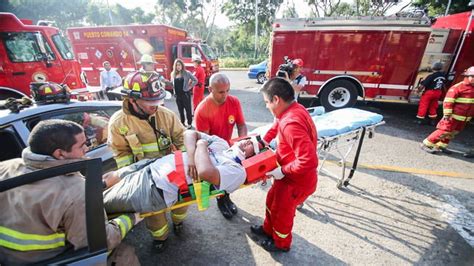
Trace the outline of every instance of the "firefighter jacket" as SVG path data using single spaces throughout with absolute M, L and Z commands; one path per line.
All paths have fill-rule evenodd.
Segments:
M 123 102 L 122 109 L 118 111 L 111 117 L 109 125 L 108 143 L 113 152 L 118 168 L 120 168 L 145 158 L 156 158 L 171 153 L 173 147 L 184 150 L 183 134 L 185 129 L 175 114 L 170 110 L 162 106 L 158 107 L 157 112 L 146 119 L 142 119 L 132 114 L 129 106 L 128 97 Z
M 460 82 L 450 88 L 446 94 L 443 104 L 443 115 L 450 115 L 454 119 L 460 121 L 470 121 L 474 114 L 474 88 L 471 84 L 467 84 L 463 82 Z
M 66 175 L 58 176 L 11 189 L 0 193 L 0 264 L 23 263 L 36 262 L 52 258 L 71 248 L 76 250 L 87 246 L 87 240 L 85 214 L 85 181 L 82 175 L 77 172 Z M 78 160 L 57 160 L 52 157 L 33 153 L 28 148 L 23 151 L 22 158 L 13 159 L 0 163 L 0 181 L 15 177 L 23 174 L 64 164 L 70 163 Z M 134 223 L 134 217 L 130 215 L 122 215 L 106 223 L 107 242 L 109 250 L 115 248 L 130 229 Z
M 268 144 L 276 135 L 277 141 L 277 159 L 282 171 L 285 176 L 281 181 L 290 185 L 301 187 L 308 191 L 312 192 L 316 189 L 317 177 L 316 169 L 318 164 L 317 149 L 317 132 L 314 124 L 306 109 L 294 101 L 284 112 L 277 117 L 272 127 L 263 138 Z

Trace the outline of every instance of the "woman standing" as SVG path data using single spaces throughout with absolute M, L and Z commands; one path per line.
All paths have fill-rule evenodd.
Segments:
M 192 121 L 191 92 L 189 91 L 197 84 L 197 80 L 191 72 L 187 71 L 184 67 L 184 63 L 180 59 L 176 59 L 173 66 L 173 70 L 171 73 L 171 81 L 173 84 L 174 92 L 178 109 L 180 116 L 181 123 L 187 127 L 191 129 Z M 185 123 L 185 111 L 186 113 L 187 125 Z

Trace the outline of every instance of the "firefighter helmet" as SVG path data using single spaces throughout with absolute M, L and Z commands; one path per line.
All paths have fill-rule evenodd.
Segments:
M 133 72 L 127 75 L 124 80 L 122 92 L 127 96 L 137 99 L 142 99 L 148 101 L 157 101 L 158 106 L 165 97 L 166 97 L 166 93 L 160 80 L 159 74 L 155 72 L 151 73 L 146 73 L 138 71 L 137 72 Z
M 439 71 L 443 69 L 443 64 L 440 62 L 435 62 L 434 64 L 433 62 L 432 69 L 432 70 L 437 71 Z
M 152 56 L 148 54 L 143 54 L 140 60 L 140 61 L 137 62 L 140 64 L 156 64 L 156 62 Z
M 474 76 L 474 66 L 469 67 L 468 70 L 467 68 L 463 74 L 465 76 Z
M 70 97 L 69 88 L 65 85 L 58 84 L 53 82 L 31 82 L 30 85 L 31 94 L 37 104 L 60 103 L 67 103 L 70 101 Z

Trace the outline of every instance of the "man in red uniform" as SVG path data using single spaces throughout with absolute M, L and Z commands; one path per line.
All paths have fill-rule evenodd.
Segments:
M 443 68 L 443 63 L 437 62 L 433 64 L 432 68 L 435 72 L 427 76 L 421 83 L 417 90 L 422 95 L 419 104 L 419 106 L 416 118 L 416 123 L 420 125 L 425 123 L 425 117 L 427 113 L 430 121 L 429 124 L 433 126 L 436 125 L 437 112 L 438 106 L 438 102 L 442 95 L 445 85 L 446 78 L 445 73 L 441 71 Z
M 421 148 L 428 153 L 436 153 L 440 151 L 448 154 L 452 152 L 447 149 L 447 147 L 450 141 L 456 135 L 463 130 L 466 124 L 471 120 L 474 115 L 474 66 L 470 66 L 463 74 L 465 76 L 463 81 L 451 87 L 448 91 L 444 100 L 443 107 L 443 119 L 437 124 L 437 130 L 432 133 L 424 140 Z
M 289 82 L 281 78 L 273 78 L 266 83 L 261 90 L 266 106 L 276 119 L 272 127 L 263 139 L 268 143 L 276 136 L 277 140 L 277 159 L 280 166 L 266 175 L 275 179 L 273 184 L 267 195 L 265 220 L 263 225 L 253 225 L 250 230 L 256 235 L 270 237 L 261 242 L 262 247 L 268 251 L 281 251 L 286 252 L 290 250 L 292 239 L 292 230 L 296 207 L 304 202 L 316 189 L 318 160 L 316 151 L 317 147 L 317 134 L 315 126 L 310 116 L 305 108 L 294 101 L 294 91 Z
M 193 110 L 196 110 L 197 107 L 204 97 L 205 79 L 206 75 L 204 69 L 201 65 L 201 59 L 199 58 L 194 58 L 193 61 L 195 69 L 194 75 L 198 81 L 196 85 L 194 86 L 193 91 Z
M 195 117 L 196 129 L 201 132 L 211 135 L 216 135 L 227 141 L 230 144 L 234 127 L 236 126 L 239 137 L 247 136 L 247 129 L 240 102 L 237 97 L 229 95 L 230 86 L 230 82 L 227 76 L 221 73 L 216 73 L 211 76 L 209 83 L 210 94 L 205 98 L 195 111 Z M 219 209 L 225 218 L 230 219 L 238 212 L 237 208 L 230 198 L 228 193 L 224 196 L 217 199 Z

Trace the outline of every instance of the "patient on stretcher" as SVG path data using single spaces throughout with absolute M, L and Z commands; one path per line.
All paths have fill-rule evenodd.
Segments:
M 246 172 L 241 163 L 246 159 L 258 153 L 263 148 L 263 143 L 254 137 L 241 140 L 235 143 L 230 148 L 226 141 L 216 136 L 210 136 L 204 133 L 187 130 L 184 136 L 184 142 L 187 152 L 171 154 L 158 159 L 142 160 L 134 164 L 111 173 L 104 176 L 107 184 L 113 186 L 104 192 L 104 203 L 107 213 L 140 212 L 140 213 L 157 211 L 171 206 L 178 201 L 179 191 L 187 188 L 187 184 L 191 184 L 193 180 L 201 179 L 214 185 L 216 189 L 232 192 L 239 188 L 246 180 Z

